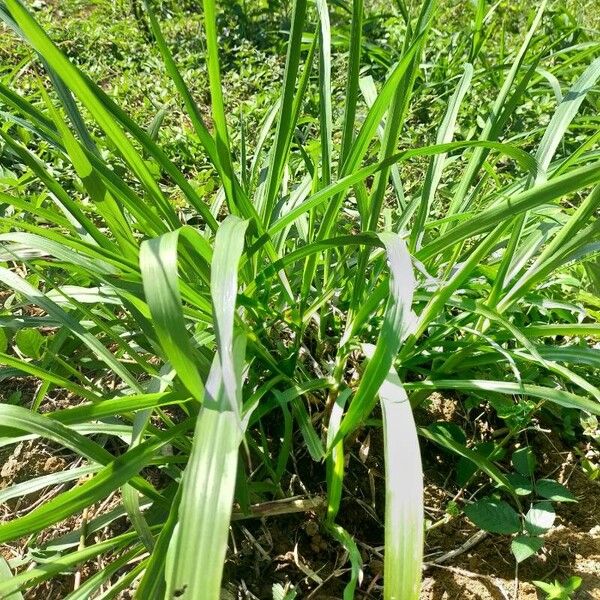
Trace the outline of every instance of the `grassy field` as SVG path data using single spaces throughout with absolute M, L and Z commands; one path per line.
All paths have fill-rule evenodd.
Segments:
M 0 0 L 0 520 L 0 598 L 274 599 L 559 599 L 600 597 L 600 111 L 600 5 L 597 0 L 527 2 L 364 0 L 158 1 Z

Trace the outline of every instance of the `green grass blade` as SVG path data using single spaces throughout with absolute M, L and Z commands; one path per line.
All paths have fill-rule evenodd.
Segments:
M 332 444 L 338 432 L 346 402 L 352 390 L 348 389 L 338 395 L 332 408 L 328 424 L 327 437 L 327 448 L 331 447 L 331 451 L 326 458 L 327 482 L 327 489 L 328 493 L 327 504 L 327 522 L 333 523 L 339 510 L 342 495 L 345 463 L 343 440 L 333 447 Z
M 52 198 L 70 222 L 72 229 L 86 241 L 93 242 L 102 247 L 110 250 L 113 248 L 113 244 L 84 213 L 78 205 L 37 157 L 26 148 L 3 131 L 0 131 L 0 136 L 6 144 L 41 181 L 52 194 Z
M 494 103 L 487 120 L 485 126 L 480 135 L 480 140 L 489 140 L 497 138 L 502 121 L 509 117 L 505 108 L 510 90 L 522 65 L 527 52 L 532 42 L 535 33 L 541 21 L 547 2 L 544 0 L 539 6 L 526 36 L 505 79 L 501 89 Z M 449 206 L 448 215 L 459 213 L 467 209 L 468 205 L 467 193 L 485 160 L 486 153 L 484 147 L 474 151 Z
M 386 499 L 385 508 L 384 600 L 418 600 L 420 594 L 424 535 L 423 474 L 417 433 L 410 402 L 393 365 L 379 390 L 383 419 Z
M 514 490 L 509 481 L 502 472 L 490 459 L 478 452 L 467 447 L 456 440 L 449 435 L 442 429 L 433 425 L 428 427 L 418 427 L 418 434 L 423 437 L 454 453 L 467 459 L 474 464 L 500 486 L 514 495 Z
M 405 196 L 402 181 L 401 181 L 399 169 L 397 163 L 390 165 L 390 172 L 393 189 L 398 203 L 403 210 L 405 207 Z M 377 97 L 377 89 L 374 81 L 371 76 L 366 76 L 359 79 L 359 86 L 362 94 L 369 108 L 373 105 Z M 380 141 L 382 144 L 385 134 L 385 128 L 382 124 L 378 129 Z M 361 223 L 368 223 L 367 208 L 361 214 Z M 357 200 L 361 199 L 357 196 Z
M 56 411 L 51 414 L 51 419 L 70 425 L 103 419 L 103 418 L 145 410 L 178 404 L 183 404 L 191 399 L 184 396 L 177 392 L 161 392 L 139 395 L 133 395 L 104 399 L 100 402 L 79 405 L 74 407 Z
M 550 260 L 553 256 L 563 252 L 568 243 L 581 232 L 584 224 L 593 215 L 600 205 L 600 186 L 596 186 L 593 190 L 568 219 L 527 270 L 517 281 L 499 303 L 499 310 L 503 311 L 529 290 L 535 283 L 547 275 L 548 269 L 543 268 L 545 263 Z
M 177 523 L 181 496 L 182 487 L 179 486 L 170 508 L 168 516 L 162 527 L 150 557 L 144 573 L 136 589 L 134 597 L 137 600 L 164 600 L 166 588 L 165 575 L 165 565 L 167 558 L 169 545 L 171 541 Z
M 92 166 L 85 153 L 74 136 L 66 125 L 43 89 L 40 88 L 53 118 L 56 128 L 62 139 L 63 145 L 71 160 L 72 164 L 100 215 L 105 219 L 109 229 L 116 239 L 122 251 L 131 258 L 137 256 L 137 244 L 134 238 L 130 227 L 123 215 L 113 196 L 109 193 L 101 179 Z
M 553 402 L 561 406 L 586 411 L 596 415 L 600 415 L 600 403 L 589 399 L 563 390 L 530 384 L 522 384 L 510 382 L 485 380 L 460 380 L 427 380 L 422 382 L 405 384 L 406 390 L 422 390 L 429 389 L 434 390 L 453 389 L 465 391 L 490 391 L 504 394 L 529 396 Z
M 352 535 L 340 526 L 336 524 L 331 524 L 326 527 L 329 532 L 344 548 L 348 554 L 351 565 L 350 579 L 344 588 L 343 596 L 343 600 L 354 600 L 356 585 L 360 585 L 362 581 L 363 575 L 362 567 L 363 563 L 362 557 L 357 545 Z
M 241 388 L 245 349 L 245 338 L 240 335 L 234 340 L 233 330 L 237 289 L 237 274 L 247 222 L 230 215 L 223 223 L 217 233 L 211 271 L 211 294 L 213 302 L 218 351 L 206 383 L 204 401 L 198 420 L 189 461 L 184 474 L 179 520 L 168 554 L 167 569 L 167 595 L 193 600 L 213 600 L 219 597 L 237 470 L 238 449 L 243 437 L 241 422 Z
M 538 175 L 538 182 L 546 178 L 548 168 L 559 144 L 585 98 L 600 76 L 600 58 L 596 58 L 573 85 L 557 108 L 546 130 L 538 148 L 536 155 L 540 168 Z
M 70 469 L 62 472 L 36 477 L 0 490 L 0 503 L 4 503 L 11 499 L 29 495 L 50 486 L 72 481 L 79 479 L 87 475 L 97 472 L 101 467 L 97 465 L 89 465 Z
M 386 232 L 378 235 L 386 248 L 390 271 L 389 296 L 380 332 L 374 352 L 365 369 L 358 388 L 342 421 L 330 449 L 352 432 L 370 413 L 376 403 L 378 390 L 388 374 L 402 341 L 408 332 L 411 315 L 413 294 L 416 284 L 411 259 L 404 242 L 398 235 Z
M 0 281 L 15 291 L 25 296 L 29 302 L 42 308 L 52 317 L 57 320 L 65 326 L 95 353 L 94 354 L 102 361 L 128 385 L 132 390 L 139 390 L 139 385 L 126 367 L 114 357 L 98 339 L 87 331 L 75 318 L 66 312 L 39 290 L 10 270 L 0 267 Z
M 409 247 L 413 253 L 420 248 L 424 233 L 424 225 L 431 208 L 442 174 L 447 154 L 438 154 L 431 158 L 425 179 L 418 211 L 411 229 Z M 473 73 L 473 66 L 467 62 L 464 67 L 464 72 L 450 100 L 445 114 L 437 135 L 436 144 L 444 144 L 452 141 L 458 112 L 465 95 L 469 88 Z
M 140 546 L 135 545 L 133 549 L 125 553 L 113 560 L 101 570 L 85 580 L 76 590 L 65 596 L 64 600 L 88 600 L 97 596 L 95 594 L 97 590 L 110 581 L 115 574 L 120 571 L 127 568 L 128 563 L 135 559 L 141 552 Z
M 326 0 L 317 0 L 317 7 L 319 18 L 319 91 L 320 110 L 319 112 L 320 126 L 321 152 L 321 181 L 323 188 L 331 183 L 332 149 L 332 96 L 331 71 L 331 34 L 329 14 Z
M 358 95 L 359 79 L 362 44 L 362 34 L 364 11 L 363 0 L 353 0 L 352 7 L 352 18 L 350 44 L 350 50 L 345 92 L 345 101 L 341 144 L 340 153 L 340 172 L 347 157 L 354 140 L 354 133 Z
M 415 340 L 420 337 L 433 319 L 437 318 L 451 296 L 465 281 L 472 277 L 476 268 L 481 262 L 490 253 L 505 230 L 507 225 L 506 223 L 500 223 L 484 240 L 479 242 L 477 246 L 466 260 L 458 267 L 450 280 L 441 285 L 437 291 L 433 294 L 431 299 L 421 313 L 414 334 Z
M 600 324 L 596 323 L 584 323 L 570 324 L 563 323 L 559 324 L 531 325 L 521 329 L 526 336 L 534 338 L 556 336 L 575 336 L 579 337 L 590 336 L 595 338 L 600 336 Z
M 229 216 L 220 226 L 215 243 L 215 249 L 211 269 L 211 293 L 213 308 L 213 315 L 217 346 L 224 387 L 232 411 L 240 413 L 238 397 L 241 392 L 239 388 L 239 376 L 236 378 L 233 357 L 233 349 L 235 306 L 235 300 L 238 286 L 237 273 L 238 264 L 244 248 L 244 236 L 249 223 L 234 216 Z
M 32 363 L 4 353 L 0 353 L 0 364 L 14 368 L 18 372 L 28 374 L 43 381 L 63 388 L 70 391 L 79 396 L 88 400 L 97 401 L 102 399 L 101 395 L 75 383 L 47 369 L 44 369 Z
M 424 260 L 446 249 L 459 242 L 491 228 L 509 218 L 555 200 L 567 194 L 595 183 L 600 179 L 600 163 L 593 163 L 587 166 L 576 169 L 565 175 L 550 180 L 505 200 L 501 200 L 493 206 L 484 210 L 469 221 L 458 225 L 448 232 L 440 236 L 422 248 L 415 256 L 420 260 Z
M 420 47 L 420 40 L 425 33 L 421 33 L 406 52 L 387 80 L 375 102 L 369 110 L 361 128 L 349 151 L 340 173 L 340 177 L 345 177 L 356 170 L 366 153 L 370 142 L 373 138 L 382 119 L 389 106 L 404 75 L 411 65 L 414 57 Z M 328 204 L 327 210 L 319 228 L 318 239 L 325 239 L 331 231 L 338 216 L 340 206 L 343 201 L 343 196 L 338 196 Z M 384 162 L 380 168 L 385 168 L 388 164 Z
M 4 580 L 0 581 L 0 594 L 8 600 L 14 599 L 10 594 L 19 589 L 25 584 L 29 583 L 31 585 L 46 580 L 53 576 L 70 569 L 81 563 L 88 561 L 105 552 L 121 548 L 122 546 L 135 540 L 135 533 L 126 533 L 87 547 L 79 551 L 68 554 L 64 556 L 56 557 L 51 561 L 39 564 L 33 568 L 14 576 L 12 580 L 6 581 Z
M 0 556 L 0 581 L 7 583 L 10 589 L 18 590 L 18 585 L 15 585 L 14 581 L 14 577 L 12 572 L 8 564 L 3 556 Z M 23 596 L 20 592 L 16 591 L 13 593 L 9 593 L 3 596 L 6 600 L 23 600 Z
M 295 418 L 297 422 L 304 441 L 311 457 L 315 462 L 319 462 L 325 457 L 325 453 L 322 442 L 313 425 L 309 414 L 304 405 L 299 399 L 291 400 L 292 410 Z
M 71 450 L 93 462 L 106 465 L 114 461 L 114 456 L 107 451 L 103 447 L 77 432 L 58 422 L 18 406 L 0 405 L 0 416 L 1 420 L 0 435 L 7 437 L 13 437 L 15 432 L 27 432 L 55 442 Z M 144 494 L 154 500 L 162 502 L 162 497 L 144 480 L 139 477 L 130 482 Z
M 280 186 L 286 158 L 293 134 L 292 111 L 296 81 L 299 65 L 307 2 L 303 0 L 294 0 L 290 33 L 287 52 L 282 95 L 280 103 L 278 120 L 275 138 L 275 143 L 272 153 L 266 181 L 266 195 L 263 216 L 266 226 L 270 220 Z
M 216 150 L 222 170 L 223 183 L 228 197 L 234 198 L 234 183 L 235 177 L 230 148 L 228 126 L 226 121 L 220 70 L 217 25 L 217 13 L 215 0 L 203 0 L 205 35 L 206 42 L 208 75 L 211 98 L 212 113 L 215 131 Z M 235 205 L 229 208 L 239 208 Z
M 539 167 L 535 182 L 539 184 L 547 180 L 547 171 L 554 154 L 568 127 L 574 118 L 587 94 L 600 76 L 600 59 L 596 59 L 578 79 L 560 103 L 551 119 L 538 148 L 536 155 Z M 489 305 L 496 304 L 507 280 L 511 265 L 515 262 L 515 251 L 520 241 L 527 222 L 527 212 L 517 218 L 513 228 L 513 233 L 504 255 L 489 298 Z M 545 257 L 566 238 L 562 236 L 569 235 L 574 227 L 579 227 L 579 223 L 571 222 L 570 226 L 559 239 L 558 243 L 548 245 L 544 251 Z M 541 256 L 530 269 L 539 266 Z
M 178 246 L 182 228 L 153 239 L 143 241 L 140 252 L 140 264 L 146 300 L 151 313 L 156 333 L 166 358 L 177 372 L 179 378 L 196 400 L 201 401 L 204 389 L 202 376 L 198 367 L 199 362 L 195 357 L 195 351 L 192 346 L 184 319 L 178 272 Z
M 429 146 L 403 151 L 375 164 L 356 169 L 325 188 L 315 193 L 305 200 L 302 204 L 283 215 L 270 227 L 269 234 L 273 236 L 293 222 L 304 213 L 311 211 L 331 198 L 341 194 L 354 185 L 363 181 L 385 167 L 417 157 L 429 156 L 469 147 L 486 147 L 497 150 L 519 162 L 520 166 L 535 174 L 536 166 L 535 160 L 529 155 L 516 147 L 498 142 L 480 141 L 466 141 L 464 142 L 453 142 L 446 144 Z M 340 202 L 339 198 L 334 198 L 330 205 L 336 202 Z M 328 236 L 323 235 L 323 240 Z
M 473 2 L 475 13 L 474 17 L 473 32 L 471 40 L 471 46 L 469 56 L 469 62 L 472 63 L 479 54 L 485 38 L 483 27 L 486 5 L 485 0 L 477 0 Z
M 399 133 L 404 122 L 420 63 L 420 55 L 428 32 L 431 25 L 436 0 L 426 0 L 422 5 L 415 31 L 413 36 L 413 40 L 417 47 L 412 55 L 411 61 L 396 89 L 386 120 L 385 131 L 378 159 L 382 161 L 395 153 Z M 380 215 L 389 176 L 389 167 L 385 167 L 375 175 L 369 202 L 370 217 L 369 222 L 369 230 L 376 230 Z M 409 48 L 408 37 L 405 46 Z
M 62 520 L 106 497 L 117 488 L 129 481 L 144 467 L 155 454 L 157 450 L 180 432 L 182 427 L 177 427 L 155 439 L 140 445 L 114 460 L 98 472 L 92 479 L 57 496 L 27 514 L 0 525 L 0 543 L 41 531 L 42 529 Z

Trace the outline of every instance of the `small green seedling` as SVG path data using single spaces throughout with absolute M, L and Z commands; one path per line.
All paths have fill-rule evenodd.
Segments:
M 529 447 L 523 447 L 514 452 L 511 459 L 515 472 L 508 474 L 507 478 L 518 496 L 531 496 L 531 501 L 528 510 L 520 515 L 510 504 L 495 495 L 483 498 L 465 507 L 465 513 L 473 523 L 482 529 L 494 533 L 508 535 L 516 534 L 511 543 L 511 550 L 517 562 L 522 562 L 535 554 L 543 547 L 544 541 L 540 536 L 550 530 L 554 523 L 556 515 L 552 502 L 576 502 L 575 497 L 565 486 L 551 479 L 535 479 L 534 475 L 536 464 L 535 456 Z
M 534 581 L 532 582 L 546 594 L 546 600 L 570 600 L 573 593 L 581 586 L 582 580 L 579 576 L 571 576 L 564 585 L 557 580 L 552 583 L 548 583 L 540 581 Z

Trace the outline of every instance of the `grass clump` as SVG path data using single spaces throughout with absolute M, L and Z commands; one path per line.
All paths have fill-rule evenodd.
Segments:
M 295 0 L 290 7 L 280 91 L 258 94 L 262 120 L 241 109 L 232 116 L 221 21 L 214 0 L 202 5 L 203 75 L 211 113 L 201 108 L 180 69 L 173 45 L 148 5 L 139 13 L 179 100 L 161 108 L 144 128 L 61 49 L 19 0 L 6 0 L 0 7 L 5 25 L 31 46 L 46 75 L 31 78 L 26 96 L 16 92 L 22 73 L 8 69 L 1 85 L 3 162 L 0 280 L 6 293 L 1 360 L 4 378 L 30 376 L 40 382 L 31 401 L 0 404 L 3 446 L 42 437 L 81 457 L 92 476 L 25 514 L 0 525 L 1 543 L 30 536 L 28 566 L 0 581 L 0 594 L 17 594 L 97 556 L 107 557 L 109 567 L 88 577 L 68 598 L 111 597 L 130 587 L 138 598 L 219 598 L 233 506 L 237 518 L 260 512 L 270 501 L 286 499 L 296 453 L 325 468 L 324 532 L 346 549 L 351 566 L 343 598 L 353 598 L 361 577 L 361 556 L 354 538 L 339 522 L 347 454 L 362 427 L 383 428 L 386 481 L 384 598 L 419 598 L 424 524 L 422 467 L 417 435 L 463 458 L 463 486 L 482 474 L 483 493 L 462 507 L 473 523 L 489 531 L 513 535 L 512 549 L 518 563 L 540 550 L 553 503 L 573 500 L 559 483 L 537 477 L 534 462 L 513 453 L 514 473 L 500 464 L 507 450 L 538 417 L 557 421 L 600 414 L 597 368 L 598 208 L 600 201 L 597 119 L 587 108 L 595 106 L 600 63 L 578 23 L 570 21 L 551 39 L 545 1 L 515 31 L 501 30 L 496 64 L 484 53 L 505 8 L 477 2 L 474 11 L 455 9 L 472 29 L 448 39 L 436 30 L 437 2 L 426 0 L 415 9 L 400 2 L 390 20 L 401 43 L 376 46 L 362 0 L 344 4 Z M 417 428 L 412 414 L 436 391 L 460 394 L 468 408 L 481 406 L 504 421 L 504 434 L 477 448 L 443 422 Z M 44 564 L 35 557 L 49 548 L 34 538 L 43 530 L 101 502 L 116 492 L 128 529 L 96 543 L 66 543 Z M 161 140 L 162 127 L 185 109 L 186 129 L 177 149 Z M 7 492 L 12 497 L 78 478 L 76 468 Z M 185 151 L 187 135 L 204 156 L 201 169 Z M 237 8 L 242 30 L 247 36 L 254 15 Z M 107 521 L 100 515 L 86 524 L 88 534 L 103 529 Z M 54 402 L 66 395 L 68 407 Z

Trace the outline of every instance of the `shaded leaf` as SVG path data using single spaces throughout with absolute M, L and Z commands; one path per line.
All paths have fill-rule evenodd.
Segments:
M 533 451 L 528 446 L 515 451 L 512 456 L 512 463 L 517 472 L 524 476 L 530 476 L 534 474 L 535 468 L 537 462 Z
M 491 533 L 510 534 L 520 531 L 521 527 L 519 516 L 516 512 L 509 504 L 504 501 L 485 498 L 465 507 L 464 512 L 473 523 L 480 528 Z

